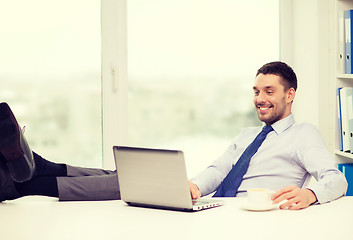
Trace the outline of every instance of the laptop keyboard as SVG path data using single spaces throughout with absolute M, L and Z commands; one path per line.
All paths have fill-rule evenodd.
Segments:
M 206 203 L 201 201 L 196 200 L 192 200 L 192 205 L 194 206 L 198 206 L 203 205 Z

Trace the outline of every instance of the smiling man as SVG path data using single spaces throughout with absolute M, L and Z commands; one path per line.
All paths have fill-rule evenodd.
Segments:
M 279 203 L 287 199 L 279 208 L 283 209 L 287 208 L 293 210 L 305 208 L 316 202 L 323 203 L 331 201 L 344 195 L 347 189 L 347 183 L 345 177 L 337 168 L 334 160 L 328 151 L 318 131 L 313 125 L 306 123 L 296 124 L 291 110 L 297 87 L 297 78 L 293 70 L 286 64 L 282 62 L 271 62 L 263 66 L 258 70 L 253 88 L 254 94 L 254 104 L 259 119 L 265 123 L 265 127 L 244 128 L 227 149 L 225 153 L 189 182 L 192 198 L 198 198 L 216 191 L 214 197 L 231 197 L 246 196 L 246 190 L 253 188 L 265 188 L 275 191 L 272 197 L 273 203 Z M 308 188 L 306 187 L 311 175 L 316 179 L 317 183 Z
M 270 125 L 290 115 L 291 113 L 291 105 L 295 95 L 295 91 L 294 87 L 291 87 L 283 81 L 282 81 L 280 76 L 269 74 L 264 75 L 262 73 L 257 76 L 254 88 L 253 86 L 254 94 L 254 102 L 257 112 L 259 119 L 268 125 Z

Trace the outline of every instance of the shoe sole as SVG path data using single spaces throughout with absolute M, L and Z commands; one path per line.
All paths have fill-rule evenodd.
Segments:
M 31 179 L 34 173 L 34 169 L 35 167 L 33 159 L 32 152 L 29 147 L 23 135 L 15 117 L 9 106 L 5 103 L 0 103 L 0 150 L 2 154 L 6 160 L 8 169 L 14 181 L 19 182 L 23 182 Z M 20 146 L 24 146 L 25 150 Z M 25 151 L 27 151 L 25 155 Z
M 0 141 L 0 150 L 3 155 L 7 161 L 14 161 L 18 159 L 24 155 L 24 153 L 21 147 L 20 142 L 21 135 L 19 126 L 14 115 L 13 114 L 9 106 L 5 103 L 0 103 L 0 134 L 1 132 Z

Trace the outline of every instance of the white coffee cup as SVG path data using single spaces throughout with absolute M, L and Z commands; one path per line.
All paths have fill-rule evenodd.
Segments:
M 256 206 L 264 206 L 268 205 L 272 203 L 271 198 L 271 197 L 274 192 L 267 189 L 262 189 L 258 188 L 260 189 L 248 189 L 247 191 L 248 197 L 247 195 L 248 203 L 248 204 Z

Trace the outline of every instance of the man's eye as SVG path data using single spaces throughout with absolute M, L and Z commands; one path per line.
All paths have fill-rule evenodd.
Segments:
M 273 95 L 273 91 L 267 91 L 267 94 L 271 95 L 272 93 Z
M 259 92 L 254 92 L 255 97 L 256 96 L 259 95 Z

